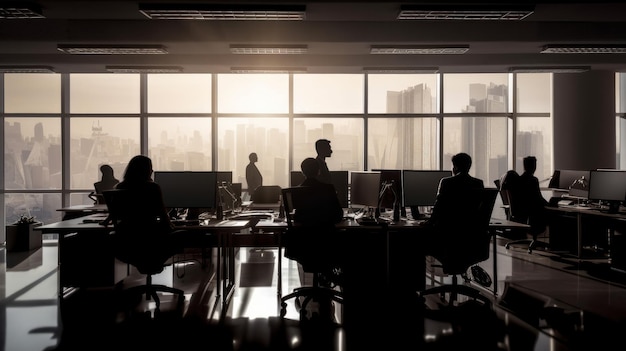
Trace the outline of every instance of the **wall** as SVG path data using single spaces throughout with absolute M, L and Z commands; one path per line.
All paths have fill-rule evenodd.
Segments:
M 615 93 L 615 73 L 611 71 L 590 71 L 583 73 L 562 73 L 553 75 L 553 93 L 554 165 L 555 169 L 573 169 L 586 170 L 598 168 L 616 168 Z

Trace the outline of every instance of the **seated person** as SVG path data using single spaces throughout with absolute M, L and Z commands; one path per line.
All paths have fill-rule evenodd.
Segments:
M 541 234 L 547 229 L 547 211 L 545 208 L 550 203 L 542 196 L 540 188 L 538 178 L 534 176 L 537 165 L 537 159 L 533 156 L 528 156 L 523 159 L 524 171 L 517 181 L 517 188 L 514 193 L 515 199 L 514 212 L 512 213 L 513 221 L 530 224 L 530 234 Z
M 114 189 L 119 182 L 119 180 L 115 178 L 113 168 L 109 165 L 105 164 L 100 167 L 100 171 L 102 175 L 102 179 L 94 184 L 95 193 L 94 191 L 88 196 L 97 204 L 103 204 L 104 202 L 102 195 L 103 191 Z

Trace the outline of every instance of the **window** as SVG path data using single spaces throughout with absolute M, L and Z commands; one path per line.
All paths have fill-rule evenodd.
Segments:
M 148 74 L 147 83 L 148 113 L 211 113 L 211 84 L 212 78 L 210 74 Z
M 323 114 L 364 113 L 364 75 L 360 74 L 294 74 L 294 113 Z
M 161 171 L 212 171 L 212 148 L 211 143 L 212 119 L 204 117 L 151 117 L 148 123 L 149 156 L 153 162 L 153 169 Z
M 87 114 L 94 113 L 139 113 L 140 107 L 140 74 L 70 74 L 70 112 Z
M 289 76 L 286 74 L 219 74 L 217 83 L 218 109 L 218 113 L 289 113 Z

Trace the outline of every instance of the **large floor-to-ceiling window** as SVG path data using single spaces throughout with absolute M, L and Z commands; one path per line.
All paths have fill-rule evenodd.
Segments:
M 393 74 L 372 74 L 2 74 L 0 115 L 2 119 L 3 153 L 1 190 L 3 195 L 3 224 L 12 222 L 25 212 L 47 223 L 60 219 L 62 206 L 91 203 L 87 195 L 100 178 L 99 166 L 111 164 L 118 179 L 122 178 L 126 163 L 134 155 L 142 153 L 153 158 L 155 170 L 229 170 L 233 172 L 233 181 L 242 183 L 245 190 L 245 170 L 250 152 L 256 152 L 265 185 L 289 186 L 289 170 L 297 170 L 304 157 L 315 157 L 314 141 L 321 138 L 331 140 L 333 155 L 328 160 L 329 168 L 337 170 L 402 169 L 451 169 L 450 158 L 456 152 L 467 152 L 474 158 L 471 174 L 483 179 L 488 187 L 510 167 L 521 171 L 521 159 L 528 155 L 538 156 L 539 164 L 536 174 L 541 181 L 553 173 L 551 103 L 551 73 L 528 74 Z

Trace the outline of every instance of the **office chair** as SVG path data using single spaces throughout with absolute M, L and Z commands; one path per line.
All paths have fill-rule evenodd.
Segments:
M 283 245 L 285 249 L 285 257 L 296 260 L 302 267 L 305 273 L 313 273 L 313 282 L 311 286 L 304 286 L 297 288 L 291 293 L 280 298 L 281 306 L 280 317 L 286 316 L 287 301 L 294 298 L 296 306 L 299 310 L 301 320 L 307 320 L 307 305 L 312 301 L 333 301 L 343 304 L 343 296 L 340 290 L 335 289 L 342 284 L 338 278 L 339 264 L 332 258 L 333 254 L 328 255 L 323 250 L 333 246 L 324 241 L 320 242 L 320 236 L 334 233 L 334 228 L 305 225 L 294 222 L 293 216 L 294 212 L 307 206 L 311 202 L 306 200 L 314 196 L 313 188 L 296 186 L 282 189 L 282 195 L 287 225 L 287 230 L 283 238 Z M 324 312 L 332 313 L 332 311 L 319 311 Z
M 520 202 L 520 196 L 524 196 L 517 188 L 517 182 L 520 176 L 515 170 L 508 170 L 500 180 L 500 192 L 503 202 L 507 204 L 508 209 L 505 209 L 507 220 L 527 224 L 529 223 L 529 218 L 526 210 L 521 207 Z M 505 245 L 505 249 L 509 249 L 511 246 L 518 245 L 527 245 L 529 255 L 536 248 L 542 248 L 547 249 L 549 244 L 538 240 L 539 232 L 532 230 L 523 232 L 525 236 L 531 235 L 531 238 L 527 238 L 509 241 Z
M 166 247 L 166 243 L 153 240 L 149 240 L 151 235 L 158 235 L 159 231 L 169 230 L 159 225 L 155 219 L 151 221 L 139 216 L 135 217 L 136 209 L 142 206 L 140 197 L 131 190 L 124 190 L 116 189 L 103 192 L 113 229 L 110 233 L 111 244 L 115 257 L 119 260 L 136 268 L 138 272 L 146 276 L 145 284 L 131 287 L 122 290 L 124 301 L 128 302 L 133 301 L 136 297 L 145 295 L 146 300 L 153 300 L 155 304 L 155 311 L 160 313 L 160 302 L 159 293 L 175 294 L 178 298 L 176 308 L 181 311 L 184 304 L 185 296 L 183 290 L 168 286 L 152 283 L 152 276 L 163 271 L 167 263 L 176 253 L 170 248 Z M 138 236 L 142 237 L 140 240 L 132 239 Z
M 439 294 L 449 306 L 454 306 L 458 301 L 458 295 L 463 295 L 491 307 L 492 301 L 476 288 L 458 282 L 458 275 L 463 276 L 468 281 L 467 272 L 471 267 L 489 258 L 490 254 L 491 235 L 489 231 L 489 224 L 496 198 L 499 190 L 491 187 L 480 190 L 472 203 L 472 208 L 468 208 L 464 218 L 472 220 L 467 221 L 464 219 L 461 225 L 452 226 L 453 230 L 461 231 L 451 239 L 449 245 L 445 246 L 443 254 L 435 258 L 440 262 L 443 273 L 452 276 L 452 283 L 440 285 L 418 292 L 418 296 L 423 299 L 428 295 Z

